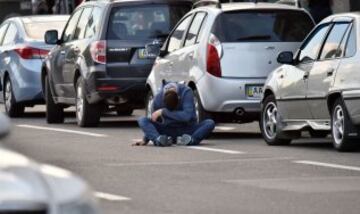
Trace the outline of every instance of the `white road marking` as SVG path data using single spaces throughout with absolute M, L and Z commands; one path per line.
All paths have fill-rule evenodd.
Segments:
M 221 126 L 216 126 L 215 128 L 216 130 L 225 131 L 230 131 L 235 130 L 235 127 Z
M 294 163 L 309 165 L 320 166 L 324 167 L 340 169 L 356 171 L 360 171 L 360 167 L 352 166 L 341 165 L 328 163 L 319 162 L 313 161 L 301 160 L 299 161 L 294 161 Z
M 32 129 L 42 130 L 58 132 L 68 133 L 82 135 L 94 137 L 107 137 L 107 135 L 102 134 L 98 134 L 89 132 L 79 131 L 64 129 L 57 128 L 53 128 L 38 126 L 29 125 L 21 124 L 22 125 L 17 125 L 17 127 Z
M 229 154 L 245 154 L 245 152 L 241 151 L 230 150 L 222 149 L 212 148 L 200 146 L 187 146 L 189 147 L 185 147 L 185 148 L 197 150 L 207 151 L 211 152 L 215 152 Z
M 112 194 L 100 192 L 95 192 L 95 197 L 96 197 L 100 199 L 112 201 L 128 201 L 132 199 L 127 197 L 126 197 Z

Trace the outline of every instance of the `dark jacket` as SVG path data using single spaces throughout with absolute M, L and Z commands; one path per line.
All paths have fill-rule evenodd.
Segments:
M 166 126 L 173 127 L 182 127 L 194 124 L 197 120 L 195 110 L 194 97 L 192 89 L 187 86 L 183 84 L 177 84 L 177 93 L 179 97 L 179 104 L 175 111 L 171 111 L 166 108 L 164 102 L 164 86 L 159 93 L 155 96 L 153 104 L 153 112 L 160 109 L 163 109 L 162 114 L 162 124 Z

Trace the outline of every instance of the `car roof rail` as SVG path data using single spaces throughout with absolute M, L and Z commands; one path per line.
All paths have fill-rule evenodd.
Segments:
M 199 7 L 214 6 L 217 8 L 221 9 L 222 7 L 221 8 L 221 3 L 217 0 L 201 0 L 197 2 L 193 4 L 193 5 L 192 9 L 199 8 Z

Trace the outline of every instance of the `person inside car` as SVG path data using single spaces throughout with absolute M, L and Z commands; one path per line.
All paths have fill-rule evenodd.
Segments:
M 133 145 L 142 146 L 146 145 L 151 141 L 156 146 L 170 146 L 174 143 L 181 145 L 198 145 L 200 142 L 211 134 L 215 127 L 214 121 L 210 119 L 205 120 L 199 123 L 197 121 L 197 117 L 195 111 L 194 96 L 191 88 L 183 84 L 173 83 L 167 83 L 155 97 L 153 103 L 151 118 L 141 117 L 137 122 L 144 133 L 144 137 L 142 141 L 136 143 Z

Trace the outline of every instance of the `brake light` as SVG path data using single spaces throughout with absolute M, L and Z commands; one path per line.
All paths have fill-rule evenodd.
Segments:
M 100 91 L 114 91 L 118 90 L 118 87 L 116 86 L 101 86 L 97 87 L 97 90 Z
M 212 75 L 217 77 L 221 77 L 222 76 L 221 65 L 220 58 L 221 60 L 222 52 L 222 47 L 220 42 L 215 35 L 211 34 L 209 40 L 207 48 L 207 72 Z
M 21 58 L 26 59 L 43 59 L 48 55 L 49 51 L 49 50 L 38 49 L 36 48 L 28 47 L 24 46 L 26 47 L 21 47 L 17 48 L 14 50 Z
M 106 64 L 106 41 L 96 41 L 91 44 L 90 51 L 92 58 L 94 62 L 102 64 Z

